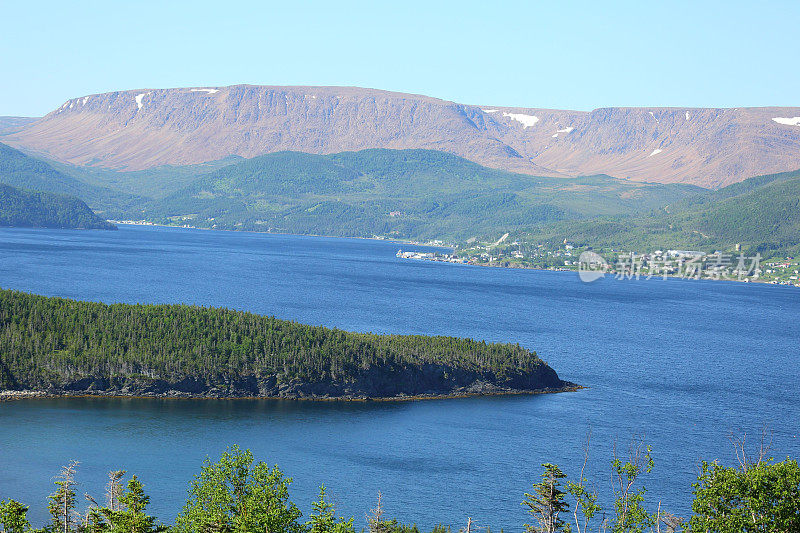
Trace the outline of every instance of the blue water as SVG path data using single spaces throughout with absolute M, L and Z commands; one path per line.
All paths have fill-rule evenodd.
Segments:
M 216 458 L 227 445 L 237 443 L 293 476 L 292 499 L 307 513 L 320 484 L 325 483 L 342 513 L 354 516 L 359 528 L 380 490 L 389 515 L 427 527 L 441 522 L 460 528 L 470 516 L 479 525 L 518 531 L 527 519 L 519 503 L 545 461 L 557 463 L 573 477 L 580 466 L 587 431 L 592 430 L 589 472 L 601 494 L 610 488 L 609 462 L 614 442 L 623 452 L 633 435 L 643 435 L 653 447 L 656 468 L 646 480 L 649 502 L 687 516 L 699 459 L 735 460 L 728 434 L 747 432 L 753 444 L 764 425 L 772 432 L 773 456 L 800 456 L 800 289 L 789 287 L 707 281 L 606 279 L 586 285 L 574 273 L 496 269 L 396 259 L 397 244 L 387 242 L 123 226 L 118 232 L 0 229 L 0 286 L 50 295 L 108 302 L 177 302 L 224 306 L 355 331 L 438 334 L 517 342 L 538 352 L 563 378 L 589 387 L 576 393 L 398 403 L 329 403 L 112 399 L 30 400 L 0 404 L 0 499 L 12 496 L 30 505 L 33 522 L 45 521 L 45 498 L 58 467 L 71 459 L 80 460 L 79 491 L 102 496 L 105 471 L 122 467 L 140 476 L 153 499 L 152 511 L 170 524 L 185 500 L 187 484 L 208 454 Z

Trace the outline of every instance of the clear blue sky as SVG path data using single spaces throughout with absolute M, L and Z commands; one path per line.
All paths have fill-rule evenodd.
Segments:
M 111 90 L 236 84 L 319 85 L 353 85 L 424 94 L 471 104 L 578 109 L 586 110 L 604 106 L 800 106 L 800 1 L 794 0 L 767 2 L 531 1 L 525 2 L 349 1 L 239 2 L 230 0 L 202 1 L 48 2 L 1 0 L 3 17 L 0 23 L 0 115 L 42 115 L 69 98 Z

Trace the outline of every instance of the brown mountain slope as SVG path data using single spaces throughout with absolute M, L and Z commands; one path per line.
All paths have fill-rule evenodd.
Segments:
M 424 148 L 448 151 L 488 166 L 541 175 L 573 175 L 601 173 L 647 181 L 682 182 L 718 187 L 756 175 L 800 168 L 800 121 L 800 108 L 691 109 L 687 108 L 606 108 L 587 112 L 464 105 L 423 96 L 357 88 L 329 87 L 281 87 L 242 85 L 214 88 L 149 89 L 98 94 L 69 100 L 60 108 L 15 133 L 0 137 L 3 142 L 71 163 L 135 170 L 165 164 L 190 164 L 219 159 L 232 154 L 247 157 L 283 150 L 328 153 L 369 148 Z
M 19 130 L 24 126 L 37 120 L 37 118 L 31 117 L 5 116 L 0 116 L 0 134 L 11 133 Z

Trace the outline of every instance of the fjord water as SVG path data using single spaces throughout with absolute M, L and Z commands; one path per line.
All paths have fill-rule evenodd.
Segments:
M 102 494 L 105 472 L 119 467 L 139 475 L 153 499 L 152 511 L 170 524 L 185 499 L 188 483 L 208 454 L 214 459 L 231 443 L 252 449 L 258 459 L 277 464 L 295 480 L 290 495 L 306 514 L 320 484 L 324 483 L 342 513 L 355 516 L 359 528 L 381 490 L 388 515 L 427 527 L 442 522 L 460 528 L 469 516 L 480 526 L 518 530 L 527 519 L 519 503 L 539 474 L 542 461 L 558 463 L 572 477 L 579 471 L 587 430 L 593 431 L 588 472 L 602 494 L 611 490 L 609 463 L 614 442 L 622 453 L 633 435 L 643 435 L 653 448 L 656 468 L 645 480 L 650 502 L 687 517 L 699 460 L 735 461 L 728 434 L 747 432 L 753 444 L 765 424 L 773 433 L 773 456 L 800 456 L 800 292 L 798 288 L 711 281 L 613 280 L 582 284 L 575 273 L 485 268 L 397 259 L 398 244 L 389 242 L 122 226 L 118 232 L 0 229 L 0 287 L 102 302 L 185 303 L 228 307 L 354 331 L 453 335 L 517 343 L 537 351 L 563 378 L 589 387 L 575 393 L 412 402 L 321 402 L 110 399 L 45 399 L 0 403 L 0 499 L 14 497 L 31 506 L 32 521 L 41 525 L 53 474 L 70 459 L 81 460 L 79 493 Z

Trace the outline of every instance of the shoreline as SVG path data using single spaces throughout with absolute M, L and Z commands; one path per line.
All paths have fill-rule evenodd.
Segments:
M 771 285 L 776 286 L 800 288 L 800 284 L 782 283 L 757 279 L 716 279 L 704 277 L 698 278 L 669 275 L 665 279 L 663 275 L 654 275 L 649 278 L 646 274 L 640 274 L 638 278 L 629 278 L 625 275 L 626 279 L 636 279 L 636 281 L 643 281 L 658 280 L 662 281 L 673 280 L 698 281 L 725 282 L 752 284 Z M 497 268 L 511 270 L 529 270 L 547 272 L 570 272 L 578 274 L 578 270 L 567 268 L 544 268 L 529 266 L 507 266 L 498 264 L 466 262 L 458 262 L 424 258 L 404 258 L 405 260 L 414 261 L 423 261 L 472 267 Z M 604 276 L 600 279 L 607 277 L 615 280 L 618 274 L 614 272 L 606 272 Z
M 12 401 L 33 399 L 76 398 L 116 398 L 162 400 L 203 400 L 208 401 L 223 400 L 227 401 L 238 400 L 259 400 L 305 402 L 358 402 L 362 403 L 377 402 L 400 402 L 423 401 L 484 397 L 516 396 L 550 394 L 573 392 L 588 388 L 574 383 L 569 383 L 560 389 L 513 390 L 514 389 L 485 392 L 458 392 L 439 394 L 404 395 L 383 397 L 374 397 L 342 396 L 338 397 L 322 396 L 219 396 L 177 392 L 169 393 L 125 393 L 117 391 L 108 392 L 102 391 L 60 391 L 54 392 L 31 390 L 0 390 L 0 403 Z
M 407 245 L 446 249 L 451 251 L 455 250 L 455 245 L 447 244 L 429 244 L 395 238 L 385 238 L 377 236 L 369 237 L 339 236 L 316 234 L 302 234 L 278 232 L 262 232 L 251 230 L 234 230 L 160 224 L 142 221 L 123 221 L 107 220 L 111 223 L 128 226 L 147 226 L 168 228 L 239 233 L 248 233 L 262 235 L 278 235 L 304 237 L 311 237 L 331 239 L 351 239 L 386 242 Z M 420 258 L 405 258 L 409 260 L 424 261 L 468 266 L 514 270 L 526 270 L 556 272 L 578 272 L 577 270 L 566 268 L 543 268 L 531 266 L 505 266 L 500 264 L 465 262 L 458 262 Z M 800 288 L 800 284 L 782 283 L 777 283 L 755 279 L 740 280 L 736 279 L 688 278 L 669 275 L 667 279 L 674 279 L 692 281 L 725 281 L 737 283 L 752 283 Z M 663 274 L 650 278 L 664 280 Z M 607 271 L 608 276 L 614 278 L 616 274 Z M 640 278 L 647 278 L 643 274 Z
M 190 226 L 181 226 L 165 224 L 160 224 L 143 221 L 119 221 L 107 219 L 107 221 L 116 225 L 146 227 L 156 227 L 215 232 L 240 233 L 247 233 L 259 235 L 274 235 L 323 238 L 328 239 L 349 239 L 375 241 L 443 249 L 453 250 L 455 246 L 447 244 L 430 244 L 396 238 L 375 236 L 371 237 L 343 236 L 316 234 L 302 234 L 282 232 L 259 231 L 251 230 L 221 229 Z

